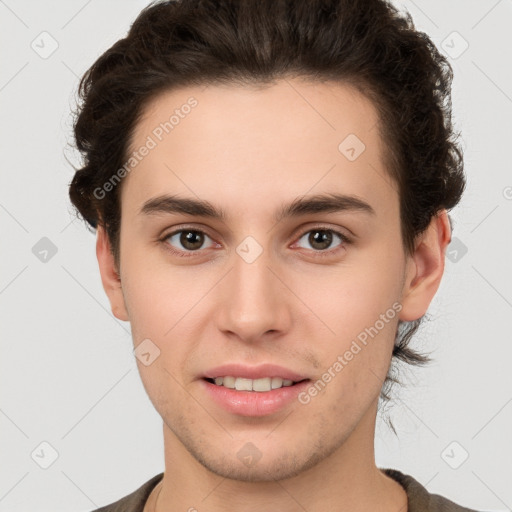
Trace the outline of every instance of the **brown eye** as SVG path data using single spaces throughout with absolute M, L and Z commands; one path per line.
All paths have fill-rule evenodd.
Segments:
M 185 229 L 174 232 L 165 237 L 164 241 L 170 245 L 175 252 L 193 252 L 202 249 L 206 238 L 211 238 L 205 233 L 199 230 Z
M 182 245 L 187 249 L 192 250 L 196 250 L 200 248 L 204 241 L 204 234 L 199 232 L 189 231 L 182 231 L 179 240 Z
M 331 232 L 320 230 L 315 230 L 310 232 L 308 237 L 308 241 L 312 246 L 313 248 L 321 250 L 326 249 L 332 244 L 333 236 Z
M 312 249 L 317 252 L 327 252 L 326 250 L 331 248 L 336 238 L 342 243 L 336 244 L 340 247 L 351 242 L 346 236 L 332 229 L 316 228 L 305 232 L 299 240 L 299 244 L 301 240 L 305 239 Z

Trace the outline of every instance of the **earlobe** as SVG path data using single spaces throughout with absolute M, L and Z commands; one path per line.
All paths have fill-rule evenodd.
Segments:
M 124 321 L 129 321 L 129 317 L 127 311 L 124 299 L 120 278 L 111 249 L 111 245 L 106 232 L 102 226 L 98 226 L 97 231 L 96 251 L 102 283 L 106 294 L 109 299 L 113 315 L 117 318 Z
M 451 242 L 451 226 L 446 209 L 442 211 L 433 217 L 428 227 L 418 240 L 414 254 L 408 258 L 407 273 L 402 296 L 402 308 L 399 318 L 404 321 L 415 321 L 425 314 L 434 296 L 438 289 L 444 272 L 446 247 Z

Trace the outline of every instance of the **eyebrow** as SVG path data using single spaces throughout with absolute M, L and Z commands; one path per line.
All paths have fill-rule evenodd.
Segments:
M 303 215 L 317 213 L 359 212 L 376 216 L 375 210 L 369 204 L 356 196 L 333 193 L 299 197 L 277 210 L 274 216 L 274 221 L 279 222 L 285 218 L 296 217 Z M 220 220 L 224 222 L 227 218 L 225 210 L 215 206 L 205 200 L 167 195 L 163 195 L 146 200 L 139 213 L 146 215 L 165 213 L 169 214 L 177 213 Z

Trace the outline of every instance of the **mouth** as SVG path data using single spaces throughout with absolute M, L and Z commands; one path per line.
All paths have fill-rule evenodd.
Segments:
M 227 376 L 212 378 L 205 377 L 204 380 L 217 386 L 226 388 L 237 391 L 245 391 L 262 393 L 285 387 L 291 387 L 309 380 L 310 379 L 303 379 L 295 381 L 277 376 L 273 377 L 266 377 L 255 379 L 231 376 L 227 375 Z
M 197 377 L 202 384 L 201 389 L 214 403 L 233 415 L 242 416 L 264 417 L 276 413 L 282 412 L 296 403 L 298 395 L 311 385 L 311 379 L 307 375 L 283 366 L 271 363 L 265 363 L 254 366 L 236 362 L 231 362 L 212 368 Z
M 306 390 L 311 384 L 311 379 L 297 376 L 299 380 L 286 379 L 277 376 L 269 377 L 259 376 L 255 379 L 226 375 L 217 377 L 203 377 L 198 381 L 202 383 L 202 392 L 215 404 L 234 416 L 241 417 L 266 417 L 273 414 L 282 413 L 297 403 L 298 396 Z

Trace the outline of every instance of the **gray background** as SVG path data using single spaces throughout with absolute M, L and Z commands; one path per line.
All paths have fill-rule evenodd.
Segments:
M 95 257 L 95 236 L 73 217 L 66 191 L 77 156 L 70 148 L 70 110 L 79 77 L 98 56 L 125 33 L 146 0 L 73 0 L 48 2 L 0 0 L 0 37 L 3 50 L 0 70 L 1 154 L 0 219 L 2 230 L 0 289 L 1 341 L 0 462 L 0 511 L 87 511 L 127 495 L 164 468 L 161 422 L 145 393 L 136 368 L 129 326 L 113 317 L 101 285 Z M 411 474 L 431 491 L 480 510 L 512 510 L 512 379 L 511 375 L 512 259 L 512 176 L 510 163 L 512 99 L 511 46 L 512 0 L 417 0 L 398 3 L 411 12 L 418 29 L 425 31 L 450 59 L 454 70 L 453 104 L 456 129 L 461 129 L 469 187 L 461 204 L 453 212 L 455 241 L 450 245 L 445 276 L 429 311 L 433 320 L 424 325 L 414 346 L 432 351 L 436 361 L 425 369 L 403 372 L 409 388 L 401 391 L 391 413 L 400 438 L 396 439 L 378 419 L 376 442 L 377 464 Z

